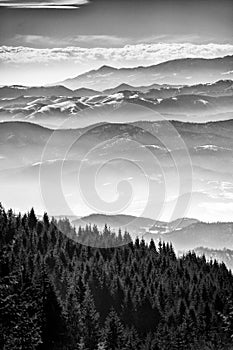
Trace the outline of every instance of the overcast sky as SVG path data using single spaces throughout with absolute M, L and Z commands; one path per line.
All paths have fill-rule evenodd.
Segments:
M 204 57 L 209 58 L 233 54 L 233 28 L 232 24 L 233 4 L 231 0 L 138 0 L 47 0 L 42 1 L 30 0 L 0 0 L 1 9 L 0 14 L 0 75 L 0 84 L 28 84 L 35 85 L 57 81 L 74 76 L 88 70 L 107 64 L 117 67 L 125 66 L 146 65 L 157 63 L 170 59 L 182 57 Z

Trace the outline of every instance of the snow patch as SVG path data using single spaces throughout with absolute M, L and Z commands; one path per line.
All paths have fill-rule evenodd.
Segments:
M 214 152 L 218 151 L 219 147 L 215 145 L 208 144 L 206 145 L 198 146 L 194 147 L 196 151 L 197 149 L 197 151 L 200 150 L 207 150 L 216 151 Z
M 122 99 L 124 98 L 124 94 L 122 93 L 116 93 L 111 95 L 110 95 L 106 97 L 103 101 L 104 102 L 108 102 L 106 101 L 114 99 L 117 100 Z
M 203 99 L 200 99 L 196 101 L 202 103 L 205 105 L 207 105 L 209 102 Z
M 215 145 L 208 144 L 206 145 L 198 146 L 194 147 L 196 151 L 204 149 L 204 150 L 208 150 L 215 151 L 215 152 L 219 150 L 229 151 L 232 152 L 232 149 L 219 146 Z
M 63 101 L 65 102 L 60 102 L 53 104 L 49 104 L 51 105 L 44 106 L 41 108 L 40 108 L 39 112 L 48 112 L 52 109 L 60 109 L 61 112 L 63 112 L 68 109 L 71 108 L 77 107 L 76 106 L 76 104 L 74 102 L 70 101 Z
M 129 100 L 130 99 L 138 98 L 140 96 L 138 94 L 134 94 L 134 95 L 129 96 Z
M 229 71 L 221 73 L 223 75 L 228 75 L 233 74 L 233 70 L 231 71 Z
M 164 148 L 160 146 L 151 144 L 152 145 L 147 144 L 149 145 L 143 145 L 140 147 L 145 148 L 152 148 L 160 150 L 164 150 Z

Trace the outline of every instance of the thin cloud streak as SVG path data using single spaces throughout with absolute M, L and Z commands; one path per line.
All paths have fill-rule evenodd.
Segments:
M 80 35 L 58 38 L 48 36 L 38 35 L 23 35 L 17 34 L 12 38 L 8 41 L 8 45 L 17 46 L 22 46 L 33 45 L 33 47 L 43 48 L 52 47 L 67 47 L 67 45 L 71 46 L 92 47 L 110 47 L 108 46 L 118 47 L 126 44 L 131 40 L 127 38 L 123 38 L 111 35 Z
M 165 43 L 170 44 L 198 44 L 198 45 L 211 43 L 218 44 L 228 44 L 233 42 L 226 39 L 222 42 L 216 41 L 211 37 L 203 37 L 201 38 L 197 35 L 169 35 L 165 34 L 156 36 L 142 37 L 137 38 L 129 37 L 122 37 L 114 35 L 99 35 L 95 34 L 91 35 L 73 35 L 61 37 L 39 35 L 39 34 L 17 34 L 12 37 L 2 42 L 2 45 L 13 46 L 22 46 L 40 48 L 52 48 L 57 47 L 64 48 L 69 46 L 89 48 L 112 48 L 116 47 L 120 48 L 127 45 L 146 44 L 148 45 Z
M 28 2 L 27 1 L 3 0 L 5 1 L 0 1 L 0 7 L 14 8 L 18 8 L 39 9 L 75 9 L 79 8 L 79 6 L 86 4 L 90 1 L 86 0 L 64 0 L 48 1 L 50 0 L 44 1 L 34 1 L 32 0 Z

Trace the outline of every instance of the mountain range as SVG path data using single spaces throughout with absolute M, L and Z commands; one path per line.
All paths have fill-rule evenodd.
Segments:
M 154 220 L 149 218 L 139 217 L 134 216 L 130 215 L 124 215 L 120 214 L 116 215 L 94 214 L 89 215 L 72 221 L 72 222 L 78 230 L 78 226 L 84 227 L 87 225 L 97 225 L 100 230 L 104 230 L 105 224 L 117 233 L 121 229 L 123 235 L 125 230 L 129 232 L 133 236 L 139 236 L 146 232 L 146 228 L 147 229 L 153 226 Z
M 0 98 L 4 98 L 9 99 L 15 98 L 23 96 L 30 97 L 30 96 L 35 97 L 57 97 L 62 96 L 73 97 L 71 96 L 78 97 L 91 96 L 99 94 L 101 94 L 101 92 L 85 88 L 82 88 L 74 90 L 69 89 L 61 85 L 54 86 L 48 87 L 49 86 L 33 87 L 29 87 L 18 85 L 13 85 L 11 86 L 4 86 L 0 87 Z
M 113 201 L 113 212 L 117 210 L 119 205 L 128 201 L 133 194 L 135 200 L 130 202 L 128 213 L 138 212 L 136 216 L 141 216 L 156 218 L 163 212 L 162 221 L 167 221 L 170 216 L 176 218 L 181 216 L 198 217 L 205 221 L 212 217 L 226 221 L 230 220 L 232 209 L 233 186 L 232 182 L 233 165 L 232 161 L 233 141 L 233 120 L 200 124 L 192 123 L 158 121 L 154 122 L 139 122 L 128 124 L 118 124 L 102 123 L 82 129 L 67 129 L 53 130 L 35 124 L 22 122 L 2 122 L 0 130 L 0 185 L 2 201 L 8 205 L 20 208 L 26 202 L 32 205 L 41 203 L 39 178 L 41 174 L 45 188 L 48 192 L 53 191 L 54 202 L 52 215 L 72 215 L 61 206 L 58 198 L 61 178 L 56 175 L 62 173 L 63 189 L 71 204 L 78 203 L 77 213 L 79 209 L 84 213 L 87 207 L 77 188 L 77 175 L 80 168 L 82 186 L 89 201 L 98 201 L 95 190 L 99 196 L 108 201 Z M 182 204 L 179 212 L 172 214 L 177 205 L 177 198 Z M 117 191 L 120 196 L 116 201 L 116 184 L 121 184 Z M 93 174 L 98 174 L 94 188 L 93 182 Z M 150 203 L 144 214 L 144 203 Z M 182 212 L 182 205 L 186 205 L 186 212 Z
M 187 227 L 198 222 L 198 220 L 196 219 L 185 218 L 179 219 L 169 222 L 160 221 L 149 218 L 118 214 L 118 215 L 92 214 L 87 216 L 72 220 L 72 222 L 78 230 L 79 227 L 85 227 L 85 225 L 97 225 L 102 231 L 106 225 L 117 233 L 118 233 L 119 229 L 121 230 L 123 235 L 125 230 L 130 233 L 132 237 L 143 237 L 149 232 L 157 235 L 158 233 L 163 234 Z
M 182 228 L 178 227 L 173 231 L 168 231 L 162 235 L 159 233 L 148 233 L 144 235 L 144 239 L 148 240 L 152 238 L 156 240 L 160 239 L 167 242 L 171 242 L 177 251 L 185 251 L 192 250 L 198 247 L 203 247 L 211 249 L 222 249 L 233 246 L 233 223 L 212 223 L 196 222 Z
M 178 254 L 181 255 L 189 250 L 194 250 L 199 257 L 205 255 L 207 260 L 215 260 L 225 263 L 227 267 L 233 270 L 233 251 L 225 247 L 233 247 L 233 223 L 212 223 L 210 224 L 199 221 L 195 219 L 185 218 L 175 220 L 171 222 L 164 222 L 142 217 L 138 217 L 127 215 L 114 215 L 92 214 L 72 221 L 78 231 L 79 227 L 85 228 L 86 225 L 97 225 L 100 230 L 104 230 L 105 224 L 118 234 L 119 228 L 123 234 L 127 230 L 135 240 L 136 237 L 143 238 L 148 244 L 152 238 L 157 244 L 160 240 L 172 243 Z
M 198 254 L 207 249 L 206 256 L 221 256 L 231 265 L 231 252 L 223 250 L 233 246 L 233 229 L 231 224 L 233 207 L 233 165 L 232 161 L 233 141 L 233 55 L 216 59 L 181 59 L 147 67 L 123 68 L 119 69 L 105 66 L 59 83 L 55 86 L 29 87 L 16 85 L 0 87 L 0 184 L 1 200 L 6 206 L 26 211 L 32 205 L 41 213 L 44 209 L 44 201 L 50 215 L 72 218 L 74 226 L 96 224 L 102 228 L 106 224 L 115 230 L 128 230 L 133 236 L 142 235 L 148 242 L 152 237 L 157 243 L 160 239 L 173 243 L 176 250 L 181 252 L 191 249 L 197 249 Z M 96 211 L 105 214 L 89 214 Z M 195 218 L 179 220 L 180 217 Z M 207 223 L 214 220 L 222 223 Z
M 227 56 L 220 58 L 209 59 L 197 58 L 190 58 L 173 60 L 155 65 L 144 67 L 143 66 L 131 68 L 116 68 L 108 66 L 103 66 L 96 70 L 93 70 L 73 78 L 68 79 L 58 83 L 58 84 L 74 90 L 83 87 L 98 90 L 103 90 L 111 88 L 123 83 L 134 85 L 148 85 L 156 83 L 161 84 L 169 84 L 190 85 L 204 83 L 211 83 L 224 78 L 231 79 L 233 78 L 233 56 Z
M 81 88 L 74 90 L 68 89 L 61 85 L 51 86 L 34 87 L 20 86 L 21 85 L 4 86 L 0 87 L 0 98 L 10 99 L 23 96 L 32 97 L 50 97 L 54 96 L 83 97 L 87 97 L 99 95 L 110 95 L 125 91 L 139 93 L 142 97 L 153 98 L 165 98 L 174 97 L 178 95 L 191 94 L 214 96 L 233 96 L 233 91 L 232 80 L 228 79 L 224 79 L 211 83 L 197 84 L 192 86 L 188 85 L 154 84 L 147 86 L 134 86 L 123 83 L 113 88 L 102 90 L 104 91 L 99 91 L 86 88 Z
M 170 120 L 174 120 L 198 122 L 214 121 L 233 118 L 233 81 L 229 80 L 224 81 L 222 80 L 212 84 L 200 84 L 193 86 L 182 86 L 178 87 L 164 86 L 157 86 L 144 91 L 144 87 L 138 87 L 138 90 L 121 90 L 124 86 L 120 85 L 118 88 L 100 93 L 83 89 L 82 92 L 90 95 L 82 96 L 80 92 L 72 91 L 60 86 L 52 87 L 33 88 L 7 87 L 0 88 L 0 121 L 28 121 L 44 126 L 55 128 L 78 128 L 103 122 L 123 123 L 128 122 L 134 122 L 140 120 L 148 120 L 152 121 L 165 119 Z M 82 97 L 74 96 L 76 93 Z M 64 95 L 60 95 L 63 91 Z

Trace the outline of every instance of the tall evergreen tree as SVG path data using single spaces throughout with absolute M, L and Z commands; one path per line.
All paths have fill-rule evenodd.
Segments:
M 103 338 L 106 344 L 108 350 L 118 350 L 122 349 L 123 345 L 123 339 L 124 329 L 122 324 L 116 312 L 112 309 L 106 319 L 103 332 Z
M 93 298 L 90 290 L 87 286 L 86 290 L 83 302 L 82 301 L 81 314 L 81 323 L 82 329 L 81 327 L 82 339 L 86 348 L 89 350 L 93 350 L 97 349 L 99 339 L 100 335 L 99 324 L 99 315 L 96 310 Z

